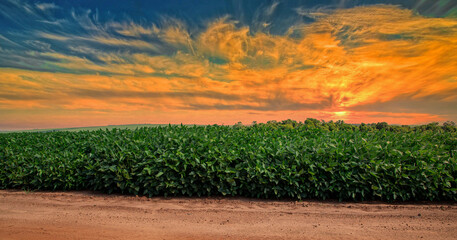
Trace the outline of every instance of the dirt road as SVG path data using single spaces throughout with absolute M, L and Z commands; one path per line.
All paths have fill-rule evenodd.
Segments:
M 409 239 L 457 239 L 457 204 L 422 204 L 424 205 L 369 203 L 347 203 L 306 201 L 302 202 L 280 201 L 267 201 L 238 198 L 156 198 L 105 195 L 87 192 L 38 192 L 8 191 L 0 190 L 0 239 L 217 239 Z

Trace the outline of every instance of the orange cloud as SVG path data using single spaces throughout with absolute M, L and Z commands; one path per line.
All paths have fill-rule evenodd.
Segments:
M 416 103 L 432 97 L 435 102 L 457 102 L 457 20 L 452 18 L 431 18 L 418 15 L 409 10 L 387 5 L 377 5 L 327 12 L 302 13 L 315 19 L 312 23 L 294 25 L 283 35 L 274 35 L 267 32 L 251 32 L 248 26 L 242 26 L 228 16 L 208 22 L 204 31 L 192 34 L 182 22 L 168 19 L 160 27 L 153 25 L 147 27 L 130 22 L 106 24 L 105 28 L 90 25 L 97 33 L 90 36 L 59 35 L 48 33 L 37 33 L 40 37 L 60 42 L 77 41 L 95 42 L 111 47 L 129 47 L 133 49 L 147 49 L 156 53 L 122 50 L 104 52 L 90 45 L 72 46 L 73 54 L 52 51 L 44 52 L 27 52 L 28 56 L 49 59 L 44 65 L 58 71 L 40 71 L 17 68 L 0 68 L 0 113 L 15 110 L 16 116 L 25 116 L 30 109 L 48 114 L 50 109 L 57 112 L 80 111 L 87 115 L 92 111 L 125 119 L 139 119 L 159 122 L 192 120 L 196 123 L 213 123 L 294 118 L 299 120 L 311 117 L 326 119 L 341 119 L 351 122 L 387 121 L 393 123 L 420 123 L 430 121 L 457 120 L 457 109 L 446 114 L 425 111 Z M 411 101 L 392 111 L 367 111 L 368 106 L 392 102 L 406 97 Z M 156 39 L 164 45 L 143 40 L 143 36 Z M 109 35 L 110 29 L 128 38 Z M 94 55 L 95 60 L 84 57 L 82 53 Z M 173 53 L 161 53 L 167 46 Z M 365 110 L 356 109 L 363 105 Z

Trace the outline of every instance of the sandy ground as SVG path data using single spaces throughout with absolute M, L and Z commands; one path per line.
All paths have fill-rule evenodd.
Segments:
M 456 203 L 432 204 L 399 204 L 369 203 L 349 203 L 306 201 L 301 202 L 287 201 L 268 201 L 239 198 L 154 198 L 106 195 L 88 192 L 37 192 L 9 191 L 0 190 L 0 239 L 184 239 L 409 239 L 457 239 L 457 207 Z

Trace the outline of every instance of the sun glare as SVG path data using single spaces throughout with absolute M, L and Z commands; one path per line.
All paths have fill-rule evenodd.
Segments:
M 338 117 L 343 117 L 347 116 L 347 112 L 345 111 L 341 111 L 337 112 L 334 112 L 334 115 Z

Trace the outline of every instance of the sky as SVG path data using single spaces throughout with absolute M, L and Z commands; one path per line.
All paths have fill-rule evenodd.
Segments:
M 457 121 L 457 0 L 340 0 L 240 1 L 189 0 L 145 1 L 136 0 L 114 1 L 70 0 L 48 1 L 3 0 L 0 3 L 0 130 L 7 130 L 152 123 L 215 124 L 231 125 L 240 121 L 246 123 L 290 119 L 304 121 L 307 117 L 322 120 L 343 120 L 348 123 L 387 122 L 391 124 L 422 124 L 432 122 Z

